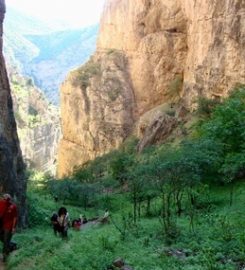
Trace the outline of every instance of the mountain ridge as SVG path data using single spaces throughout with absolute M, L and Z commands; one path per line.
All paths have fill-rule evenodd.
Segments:
M 74 68 L 85 62 L 95 49 L 98 30 L 98 25 L 86 27 L 81 29 L 61 29 L 59 27 L 46 24 L 35 18 L 31 17 L 27 17 L 18 11 L 14 10 L 10 8 L 7 13 L 5 26 L 4 45 L 4 50 L 7 61 L 14 62 L 18 65 L 21 73 L 25 76 L 33 78 L 36 85 L 43 90 L 47 98 L 53 103 L 57 105 L 59 102 L 59 87 L 69 70 Z

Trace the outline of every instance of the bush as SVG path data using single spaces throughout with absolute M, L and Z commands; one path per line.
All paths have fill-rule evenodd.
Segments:
M 28 193 L 27 199 L 28 219 L 29 226 L 32 227 L 46 225 L 50 224 L 50 220 L 52 205 L 51 207 L 50 201 L 44 200 L 40 195 L 33 192 L 32 193 Z
M 211 114 L 214 109 L 220 102 L 218 100 L 205 98 L 206 97 L 200 97 L 198 100 L 198 104 L 197 113 L 199 116 L 208 117 L 210 117 Z
M 170 83 L 168 88 L 168 92 L 167 93 L 170 98 L 174 101 L 178 101 L 180 98 L 180 93 L 182 89 L 183 85 L 183 75 L 181 74 L 177 74 L 174 78 Z
M 100 192 L 100 186 L 95 184 L 93 184 L 83 183 L 83 184 L 73 180 L 61 180 L 57 181 L 55 180 L 53 181 L 49 181 L 48 184 L 49 189 L 52 195 L 58 197 L 59 200 L 63 201 L 63 203 L 68 203 L 83 206 L 85 210 L 89 207 L 93 206 L 96 204 L 97 196 Z
M 73 82 L 74 86 L 79 86 L 83 89 L 88 87 L 90 83 L 90 78 L 92 78 L 94 76 L 100 76 L 101 74 L 101 68 L 99 63 L 96 63 L 92 61 L 94 60 L 89 60 L 87 63 L 73 72 L 74 76 Z

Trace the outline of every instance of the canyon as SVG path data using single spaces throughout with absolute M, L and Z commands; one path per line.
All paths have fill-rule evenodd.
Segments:
M 238 84 L 245 83 L 245 29 L 244 25 L 245 15 L 245 0 L 206 1 L 198 0 L 107 0 L 101 20 L 100 29 L 96 52 L 85 65 L 73 71 L 68 75 L 61 88 L 61 106 L 62 128 L 63 137 L 60 143 L 58 157 L 58 176 L 62 177 L 71 174 L 76 168 L 90 160 L 120 146 L 123 141 L 133 134 L 141 139 L 141 145 L 148 145 L 148 141 L 157 141 L 157 131 L 152 138 L 151 128 L 155 127 L 155 123 L 159 121 L 157 130 L 166 138 L 165 129 L 170 133 L 176 128 L 176 124 L 183 111 L 194 111 L 199 97 L 218 99 L 227 96 L 230 90 Z M 169 109 L 174 110 L 170 116 Z

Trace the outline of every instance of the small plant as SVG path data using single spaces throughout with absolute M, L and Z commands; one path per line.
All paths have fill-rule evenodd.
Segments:
M 109 99 L 113 102 L 114 101 L 119 97 L 121 90 L 120 88 L 116 88 L 114 89 L 110 89 L 112 90 L 108 91 L 108 95 Z
M 111 217 L 110 219 L 116 230 L 120 233 L 120 237 L 123 242 L 125 240 L 128 233 L 128 223 L 129 225 L 128 219 L 124 213 L 121 217 L 121 222 L 116 221 Z
M 199 116 L 209 117 L 214 109 L 219 103 L 220 102 L 214 99 L 209 99 L 204 97 L 200 97 L 198 100 L 198 104 L 197 113 Z
M 231 241 L 234 237 L 234 228 L 231 223 L 226 216 L 222 215 L 218 218 L 217 223 L 217 224 L 220 229 L 220 235 L 223 241 Z
M 100 76 L 101 74 L 101 68 L 99 63 L 93 62 L 93 60 L 90 60 L 84 65 L 73 72 L 74 73 L 74 77 L 73 82 L 74 86 L 79 86 L 84 89 L 88 87 L 90 83 L 90 78 L 92 78 L 94 76 Z
M 118 50 L 114 49 L 108 49 L 107 54 L 109 55 L 114 53 Z
M 106 236 L 102 235 L 101 237 L 100 235 L 99 241 L 101 245 L 102 250 L 103 250 L 112 251 L 110 252 L 114 251 L 115 247 L 117 243 L 116 242 L 109 239 L 108 236 Z
M 41 117 L 38 115 L 28 115 L 28 126 L 31 128 L 37 127 L 41 122 Z
M 177 74 L 174 78 L 170 83 L 168 89 L 167 94 L 170 98 L 170 99 L 174 101 L 178 101 L 180 98 L 180 93 L 182 89 L 183 85 L 183 75 L 181 74 Z

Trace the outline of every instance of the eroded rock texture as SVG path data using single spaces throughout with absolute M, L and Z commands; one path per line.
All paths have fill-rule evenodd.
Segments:
M 39 89 L 19 73 L 20 72 L 9 65 L 7 67 L 12 93 L 14 113 L 16 117 L 17 129 L 24 161 L 28 169 L 32 169 L 56 175 L 56 170 L 57 148 L 60 137 L 60 125 L 59 112 L 58 108 L 50 103 Z
M 226 0 L 220 1 L 204 0 L 107 0 L 102 18 L 96 54 L 91 60 L 99 66 L 100 74 L 94 74 L 84 69 L 84 73 L 74 73 L 67 79 L 62 88 L 62 113 L 63 139 L 60 146 L 58 175 L 62 176 L 72 171 L 73 167 L 104 153 L 117 146 L 129 135 L 136 122 L 138 124 L 147 112 L 163 104 L 180 103 L 190 110 L 194 109 L 199 96 L 214 97 L 221 97 L 227 95 L 228 91 L 238 83 L 245 83 L 245 0 Z M 74 80 L 86 79 L 88 84 L 73 85 Z M 125 64 L 118 66 L 115 61 L 118 54 Z M 112 101 L 108 96 L 109 91 L 114 97 Z M 115 85 L 111 82 L 120 80 L 120 84 Z M 169 123 L 160 127 L 168 129 Z M 108 74 L 111 78 L 108 84 Z M 169 117 L 163 117 L 164 121 Z
M 129 75 L 127 72 L 127 61 L 124 55 L 119 52 L 111 51 L 105 54 L 97 54 L 93 56 L 87 64 L 78 70 L 72 72 L 63 85 L 61 109 L 61 113 L 63 132 L 63 138 L 59 146 L 58 165 L 58 175 L 61 176 L 71 173 L 75 166 L 82 164 L 98 156 L 118 147 L 131 131 L 133 124 L 133 111 L 134 97 Z
M 2 52 L 2 45 L 3 23 L 5 11 L 5 0 L 0 0 L 0 22 L 1 26 L 0 33 L 1 38 L 0 43 L 0 112 L 0 186 L 1 192 L 7 192 L 11 194 L 16 199 L 19 206 L 19 211 L 20 217 L 19 224 L 24 226 L 26 223 L 25 193 L 26 191 L 26 183 L 24 175 L 24 165 L 19 145 L 19 142 L 16 129 L 16 125 L 14 117 L 13 112 L 12 100 L 10 92 L 10 88 L 5 66 L 4 58 Z

